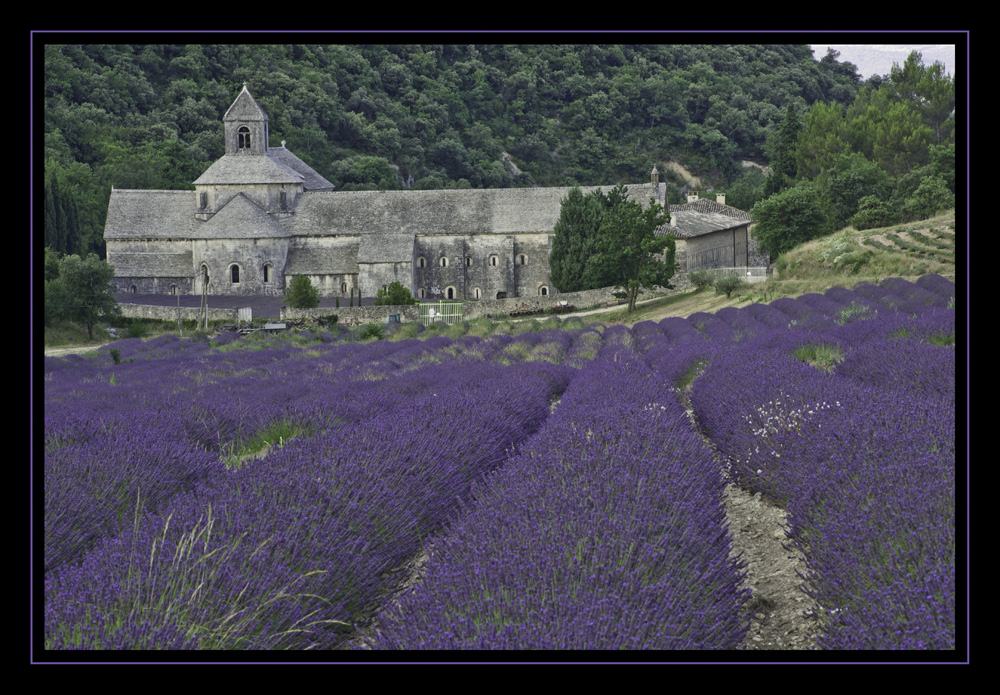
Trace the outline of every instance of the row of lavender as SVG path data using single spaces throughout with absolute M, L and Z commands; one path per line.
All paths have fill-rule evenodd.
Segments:
M 550 404 L 565 388 L 577 370 L 540 361 L 511 368 L 480 359 L 466 359 L 460 368 L 446 361 L 410 371 L 406 380 L 391 377 L 391 363 L 410 365 L 432 345 L 375 346 L 356 369 L 324 372 L 322 357 L 315 356 L 290 369 L 297 357 L 273 355 L 256 365 L 234 360 L 231 371 L 201 368 L 198 373 L 219 372 L 214 388 L 193 387 L 188 373 L 186 389 L 173 394 L 186 377 L 172 378 L 149 363 L 144 371 L 123 370 L 115 389 L 138 381 L 136 391 L 116 402 L 109 396 L 104 405 L 115 413 L 128 401 L 165 404 L 160 411 L 142 414 L 159 425 L 136 440 L 160 438 L 150 446 L 213 452 L 209 442 L 192 440 L 183 403 L 219 391 L 230 404 L 242 391 L 243 380 L 301 377 L 295 387 L 306 395 L 252 411 L 261 423 L 274 415 L 258 412 L 276 407 L 286 417 L 326 415 L 312 422 L 318 428 L 272 449 L 266 457 L 233 469 L 207 463 L 180 488 L 118 521 L 117 533 L 107 521 L 90 548 L 54 563 L 46 579 L 46 640 L 50 648 L 287 648 L 332 647 L 377 608 L 383 594 L 401 579 L 396 572 L 454 511 L 475 480 L 504 461 L 547 417 Z M 122 429 L 129 418 L 93 417 L 100 429 L 54 423 L 47 477 L 57 482 L 74 458 L 87 458 L 92 472 L 100 462 L 100 454 L 88 455 L 82 449 L 98 439 L 106 452 L 114 447 L 106 440 Z M 363 399 L 366 413 L 362 427 L 333 422 L 342 402 Z M 122 468 L 141 469 L 147 462 L 133 449 L 115 461 Z M 63 391 L 64 400 L 78 408 L 88 388 Z M 209 406 L 215 426 L 227 422 L 226 408 Z M 139 486 L 165 474 L 140 470 Z M 331 351 L 327 366 L 353 358 Z M 76 480 L 98 488 L 75 464 Z M 172 465 L 166 457 L 150 462 L 163 469 Z M 375 380 L 375 360 L 382 362 L 383 378 Z M 105 478 L 125 479 L 127 474 L 113 470 Z M 89 441 L 69 441 L 68 431 Z M 394 353 L 416 348 L 408 357 Z M 572 347 L 573 335 L 560 344 Z
M 738 647 L 748 626 L 742 607 L 749 594 L 740 588 L 742 567 L 731 557 L 722 497 L 724 481 L 708 447 L 693 430 L 671 384 L 643 363 L 629 329 L 619 327 L 606 330 L 603 352 L 570 385 L 545 427 L 513 458 L 475 490 L 475 502 L 433 543 L 422 580 L 381 617 L 379 630 L 366 641 L 366 649 L 730 649 Z
M 655 338 L 649 338 L 648 361 L 675 365 L 694 364 L 700 371 L 691 388 L 691 401 L 697 422 L 729 464 L 731 477 L 743 488 L 764 493 L 788 509 L 788 538 L 805 556 L 808 568 L 803 587 L 820 605 L 815 636 L 819 647 L 829 649 L 951 649 L 955 648 L 955 485 L 956 429 L 953 283 L 929 275 L 916 283 L 894 280 L 878 286 L 865 285 L 690 319 L 690 331 L 677 322 L 662 322 L 663 333 L 674 332 L 687 347 L 665 353 Z M 830 348 L 842 359 L 827 373 L 795 357 L 805 348 L 818 346 Z
M 438 337 L 423 342 L 317 345 L 304 350 L 281 343 L 264 350 L 219 353 L 218 349 L 237 338 L 234 334 L 209 343 L 165 338 L 152 341 L 123 341 L 111 347 L 119 351 L 120 363 L 115 365 L 108 354 L 95 359 L 65 358 L 47 360 L 45 390 L 45 571 L 78 558 L 96 539 L 115 534 L 139 510 L 151 510 L 219 467 L 219 460 L 237 461 L 293 435 L 301 436 L 364 423 L 369 418 L 405 405 L 413 397 L 433 391 L 437 384 L 476 379 L 475 373 L 462 369 L 425 370 L 444 363 L 545 361 L 574 364 L 592 357 L 597 333 L 548 333 L 453 341 Z M 435 408 L 427 408 L 428 420 L 439 415 Z

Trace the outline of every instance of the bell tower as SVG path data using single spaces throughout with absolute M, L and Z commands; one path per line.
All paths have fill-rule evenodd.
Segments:
M 250 94 L 244 82 L 242 90 L 224 116 L 226 155 L 265 155 L 268 148 L 268 117 Z

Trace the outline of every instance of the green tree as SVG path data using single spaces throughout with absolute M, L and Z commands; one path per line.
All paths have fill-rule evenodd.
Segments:
M 115 297 L 115 289 L 112 284 L 114 268 L 94 254 L 88 254 L 85 259 L 73 254 L 62 258 L 59 264 L 58 278 L 47 281 L 45 287 L 46 317 L 56 317 L 78 322 L 87 326 L 89 339 L 93 340 L 93 327 L 99 320 L 121 316 Z
M 767 178 L 759 170 L 753 169 L 746 172 L 732 183 L 726 192 L 726 204 L 741 210 L 748 211 L 758 202 L 765 197 L 764 192 L 767 182 Z
M 373 302 L 373 305 L 380 306 L 387 305 L 391 306 L 406 305 L 415 305 L 419 303 L 412 295 L 410 290 L 397 281 L 393 281 L 384 289 L 379 289 Z
M 897 222 L 897 215 L 890 205 L 885 201 L 874 195 L 869 195 L 860 199 L 857 211 L 850 221 L 851 225 L 858 231 L 869 229 L 888 226 Z
M 795 152 L 799 133 L 803 127 L 793 105 L 790 101 L 786 110 L 785 117 L 777 133 L 777 137 L 771 145 L 771 151 L 770 164 L 772 172 L 765 185 L 764 196 L 770 196 L 792 185 L 797 177 L 797 165 L 795 157 Z
M 752 234 L 768 252 L 773 259 L 798 245 L 823 234 L 827 223 L 827 217 L 823 212 L 819 197 L 815 187 L 809 184 L 800 184 L 760 201 L 750 212 L 755 222 Z
M 627 300 L 627 312 L 633 312 L 638 297 L 642 290 L 658 287 L 671 288 L 670 280 L 677 268 L 675 261 L 675 239 L 672 232 L 659 236 L 655 232 L 669 222 L 669 213 L 652 198 L 648 207 L 642 207 L 639 203 L 626 198 L 612 207 L 605 216 L 600 227 L 599 241 L 596 247 L 597 253 L 588 260 L 584 277 L 615 277 L 614 287 L 621 289 L 614 295 Z
M 308 276 L 301 275 L 293 276 L 285 295 L 285 300 L 291 308 L 315 308 L 319 303 L 319 296 L 318 291 L 312 284 Z
M 847 141 L 848 130 L 842 107 L 835 103 L 816 102 L 812 106 L 807 115 L 803 129 L 799 134 L 795 150 L 796 168 L 800 177 L 812 179 L 831 166 L 838 155 L 849 152 L 850 147 Z
M 931 176 L 923 179 L 912 195 L 903 202 L 902 209 L 904 221 L 911 221 L 928 218 L 938 212 L 955 206 L 955 196 L 948 188 L 944 180 L 939 176 Z
M 911 106 L 918 113 L 923 124 L 932 131 L 935 144 L 941 144 L 951 134 L 954 124 L 951 114 L 955 108 L 955 88 L 951 75 L 945 73 L 944 67 L 939 61 L 928 67 L 923 65 L 921 52 L 912 51 L 902 65 L 894 64 L 889 75 L 889 86 L 897 98 Z
M 716 293 L 724 293 L 727 298 L 731 298 L 733 292 L 743 289 L 747 284 L 745 280 L 737 274 L 731 273 L 720 276 L 715 280 L 714 285 Z
M 846 226 L 858 209 L 860 200 L 866 196 L 875 196 L 882 200 L 888 200 L 891 187 L 890 176 L 862 154 L 856 153 L 838 155 L 832 162 L 830 168 L 823 172 L 817 180 L 825 212 L 828 217 L 828 231 L 834 231 Z
M 587 260 L 592 254 L 604 211 L 599 199 L 591 195 L 584 195 L 579 187 L 573 187 L 561 203 L 560 216 L 555 226 L 549 262 L 550 266 L 550 278 L 554 286 L 561 292 L 573 292 L 588 288 L 584 285 L 583 276 Z
M 585 195 L 575 186 L 561 203 L 560 218 L 556 223 L 550 262 L 550 273 L 554 286 L 562 292 L 569 292 L 611 286 L 617 281 L 617 275 L 612 268 L 600 273 L 596 268 L 587 268 L 588 260 L 598 253 L 601 236 L 601 224 L 608 213 L 628 198 L 625 185 L 617 185 L 606 194 L 599 188 Z

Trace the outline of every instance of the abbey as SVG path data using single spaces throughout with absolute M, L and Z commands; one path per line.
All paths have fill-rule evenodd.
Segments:
M 269 147 L 268 117 L 244 86 L 224 116 L 226 153 L 193 182 L 196 191 L 112 190 L 104 236 L 118 291 L 148 294 L 200 294 L 205 288 L 212 295 L 281 295 L 293 276 L 306 275 L 325 297 L 359 292 L 368 297 L 397 280 L 419 298 L 490 299 L 558 294 L 549 279 L 548 258 L 555 224 L 569 188 L 341 192 L 284 146 Z M 670 206 L 674 231 L 682 268 L 750 265 L 749 215 L 711 200 L 710 207 L 692 205 Z M 627 186 L 630 198 L 646 204 L 651 197 L 663 206 L 665 193 L 654 170 L 650 183 Z

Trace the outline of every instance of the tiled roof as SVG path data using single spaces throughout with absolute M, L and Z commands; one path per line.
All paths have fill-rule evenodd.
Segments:
M 656 231 L 657 236 L 673 231 L 677 239 L 691 238 L 715 232 L 729 230 L 744 226 L 752 221 L 749 213 L 710 200 L 700 200 L 695 202 L 669 206 L 673 225 L 665 225 Z
M 560 213 L 560 204 L 571 188 L 441 190 L 365 191 L 340 192 L 333 194 L 305 193 L 297 199 L 295 215 L 287 221 L 288 227 L 295 235 L 365 235 L 370 233 L 423 235 L 440 234 L 447 235 L 541 233 L 552 233 Z M 628 186 L 629 197 L 646 205 L 651 192 L 650 184 Z M 598 187 L 581 188 L 585 194 Z
M 239 193 L 207 221 L 199 224 L 192 233 L 192 238 L 205 239 L 282 238 L 291 236 L 289 232 L 276 220 L 242 193 Z
M 302 160 L 283 146 L 268 148 L 267 155 L 289 169 L 296 172 L 303 177 L 304 190 L 332 190 L 336 187 Z
M 245 84 L 243 88 L 223 117 L 223 121 L 254 120 L 260 119 L 267 122 L 268 118 L 266 114 L 249 92 Z
M 168 251 L 133 251 L 116 253 L 109 249 L 108 254 L 108 262 L 114 269 L 114 277 L 191 277 L 195 274 L 191 251 L 176 252 Z
M 106 239 L 153 238 L 190 238 L 196 222 L 193 213 L 195 202 L 193 191 L 151 191 L 114 189 L 110 197 L 104 235 Z
M 715 201 L 707 199 L 701 199 L 685 205 L 671 206 L 671 212 L 676 208 L 684 208 L 693 209 L 700 212 L 721 214 L 749 221 L 753 221 L 750 213 L 725 204 L 721 204 Z
M 277 157 L 241 153 L 224 155 L 210 166 L 193 184 L 198 185 L 233 184 L 240 185 L 267 184 L 305 184 L 305 176 L 290 168 Z

